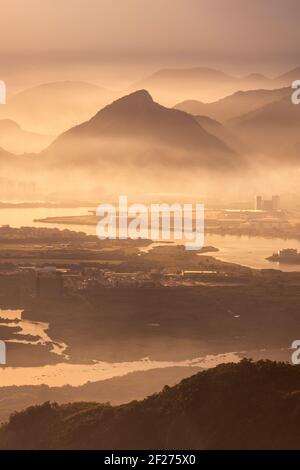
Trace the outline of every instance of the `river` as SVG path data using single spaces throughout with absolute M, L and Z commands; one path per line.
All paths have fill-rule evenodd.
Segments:
M 204 369 L 214 366 L 221 363 L 232 362 L 239 362 L 240 356 L 235 353 L 228 353 L 226 354 L 208 355 L 204 357 L 195 358 L 191 360 L 177 361 L 153 361 L 148 358 L 144 358 L 140 360 L 128 362 L 111 363 L 99 361 L 95 361 L 90 364 L 82 364 L 62 363 L 37 367 L 9 367 L 9 356 L 8 359 L 8 366 L 0 366 L 0 382 L 1 386 L 22 385 L 36 385 L 45 384 L 51 386 L 58 386 L 69 385 L 78 386 L 90 381 L 96 381 L 124 375 L 130 372 L 141 371 L 171 367 L 200 367 Z M 19 327 L 20 331 L 17 334 L 17 339 L 9 340 L 6 342 L 18 342 L 26 344 L 38 345 L 50 345 L 53 353 L 68 358 L 64 353 L 66 346 L 64 343 L 54 342 L 49 336 L 47 331 L 49 325 L 45 323 L 22 319 L 22 310 L 16 310 L 0 309 L 0 326 L 4 325 L 9 328 Z M 27 335 L 31 335 L 35 339 L 22 339 Z
M 47 385 L 51 387 L 58 387 L 68 385 L 79 386 L 89 382 L 100 381 L 122 376 L 129 373 L 174 367 L 190 367 L 191 374 L 200 369 L 208 369 L 223 363 L 236 363 L 246 355 L 246 351 L 230 352 L 219 354 L 210 354 L 192 359 L 173 361 L 152 360 L 147 357 L 128 362 L 112 362 L 96 361 L 86 364 L 75 364 L 68 361 L 69 357 L 65 354 L 66 344 L 55 341 L 48 335 L 48 323 L 27 320 L 22 318 L 22 310 L 0 309 L 0 324 L 9 328 L 19 327 L 20 331 L 16 334 L 17 338 L 6 341 L 35 345 L 51 346 L 51 352 L 67 360 L 67 362 L 59 362 L 55 364 L 31 367 L 9 367 L 9 354 L 7 360 L 7 365 L 0 365 L 0 387 L 34 385 Z M 248 356 L 251 357 L 251 351 Z M 259 350 L 262 352 L 267 350 Z
M 17 338 L 12 340 L 8 340 L 5 342 L 11 342 L 35 345 L 51 345 L 51 352 L 69 359 L 65 354 L 65 351 L 67 347 L 65 343 L 53 342 L 52 340 L 48 335 L 47 331 L 49 327 L 49 323 L 26 320 L 22 318 L 22 310 L 8 310 L 10 309 L 2 310 L 0 308 L 0 326 L 4 326 L 8 328 L 13 328 L 17 327 L 21 330 L 16 333 Z M 29 336 L 33 339 L 23 339 Z

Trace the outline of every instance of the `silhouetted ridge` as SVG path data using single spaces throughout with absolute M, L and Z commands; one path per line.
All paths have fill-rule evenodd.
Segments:
M 143 90 L 138 90 L 125 96 L 120 98 L 117 100 L 113 102 L 111 106 L 124 104 L 126 103 L 130 103 L 131 107 L 133 105 L 146 105 L 150 103 L 153 103 L 153 99 L 149 92 L 147 90 L 141 89 Z
M 165 387 L 161 393 L 153 395 L 142 401 L 134 401 L 128 404 L 113 407 L 108 404 L 86 403 L 82 402 L 63 405 L 46 403 L 40 406 L 31 407 L 22 412 L 12 415 L 9 423 L 0 429 L 0 449 L 169 449 L 300 449 L 300 435 L 299 427 L 300 411 L 300 366 L 268 361 L 253 362 L 248 360 L 243 360 L 237 364 L 223 364 L 193 376 L 172 387 Z
M 90 165 L 105 161 L 126 164 L 144 163 L 143 164 L 175 165 L 183 161 L 187 164 L 199 166 L 209 166 L 218 169 L 237 165 L 234 152 L 220 140 L 208 132 L 190 115 L 182 111 L 165 107 L 154 101 L 148 91 L 143 89 L 134 92 L 115 101 L 98 112 L 94 117 L 62 134 L 46 151 L 44 161 L 58 161 L 62 164 L 72 161 L 72 163 Z
M 93 119 L 97 119 L 97 116 L 102 115 L 105 111 L 109 110 L 111 112 L 120 113 L 124 112 L 128 113 L 132 113 L 145 112 L 153 107 L 155 104 L 152 97 L 147 90 L 138 90 L 130 94 L 122 97 L 121 97 L 105 107 L 105 108 L 99 111 Z

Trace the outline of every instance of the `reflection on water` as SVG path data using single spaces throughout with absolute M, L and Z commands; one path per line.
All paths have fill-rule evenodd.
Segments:
M 257 269 L 277 269 L 288 272 L 296 271 L 300 271 L 300 265 L 271 262 L 265 259 L 282 248 L 297 248 L 300 252 L 300 241 L 294 239 L 268 238 L 254 236 L 252 237 L 243 235 L 242 236 L 205 234 L 205 246 L 212 246 L 220 250 L 217 252 L 208 252 L 206 256 L 212 256 L 222 261 L 238 264 Z M 148 252 L 155 247 L 165 245 L 161 242 L 156 242 L 144 247 L 140 248 L 140 252 Z M 183 244 L 177 240 L 176 244 Z
M 300 241 L 295 239 L 270 238 L 260 237 L 221 235 L 207 234 L 205 238 L 205 244 L 217 247 L 221 251 L 211 254 L 221 260 L 239 264 L 258 269 L 279 269 L 287 272 L 296 271 L 300 271 L 300 265 L 286 264 L 271 262 L 265 259 L 280 249 L 287 248 L 295 248 L 300 250 Z
M 10 226 L 19 228 L 23 226 L 32 227 L 43 227 L 75 230 L 87 233 L 91 235 L 96 235 L 95 226 L 84 226 L 53 224 L 37 222 L 33 220 L 49 217 L 57 217 L 72 216 L 87 215 L 92 208 L 90 207 L 83 207 L 81 208 L 0 208 L 0 225 L 8 224 Z
M 300 252 L 300 241 L 291 239 L 287 240 L 279 238 L 272 238 L 226 235 L 205 234 L 205 245 L 215 246 L 220 251 L 216 253 L 211 254 L 221 260 L 239 264 L 258 269 L 280 269 L 284 271 L 300 271 L 300 266 L 296 265 L 287 265 L 271 262 L 265 259 L 281 248 L 297 248 Z M 50 224 L 37 222 L 32 222 L 36 219 L 50 217 L 75 216 L 88 214 L 91 209 L 90 207 L 84 207 L 80 208 L 18 208 L 0 209 L 0 224 L 8 224 L 14 227 L 29 226 L 65 229 L 84 232 L 89 235 L 96 235 L 96 227 L 91 225 Z M 155 243 L 149 247 L 160 245 L 160 243 Z M 143 251 L 147 251 L 147 247 L 142 249 Z M 183 244 L 177 241 L 176 244 Z
M 211 355 L 190 360 L 173 362 L 171 361 L 153 361 L 148 358 L 130 362 L 113 363 L 94 361 L 94 363 L 85 365 L 77 364 L 63 363 L 38 367 L 14 367 L 4 366 L 0 367 L 0 382 L 1 386 L 22 385 L 34 385 L 45 384 L 51 386 L 61 386 L 69 384 L 75 386 L 81 385 L 89 381 L 96 381 L 124 375 L 130 372 L 139 371 L 146 371 L 151 369 L 162 368 L 177 366 L 209 368 L 223 362 L 238 362 L 240 358 L 237 353 L 229 353 L 225 354 Z M 20 338 L 7 341 L 36 345 L 51 345 L 51 352 L 66 357 L 64 353 L 67 346 L 63 343 L 54 343 L 47 333 L 48 323 L 31 321 L 22 319 L 22 310 L 0 310 L 1 326 L 14 327 L 18 327 L 22 329 L 15 335 Z M 35 337 L 29 339 L 24 336 L 29 335 Z M 4 321 L 9 319 L 9 324 Z
M 279 238 L 272 238 L 224 235 L 205 234 L 205 246 L 211 245 L 216 247 L 221 251 L 212 254 L 217 258 L 224 261 L 240 264 L 254 268 L 261 269 L 266 269 L 271 268 L 286 271 L 300 271 L 300 266 L 279 264 L 267 261 L 266 258 L 279 249 L 293 247 L 300 250 L 300 241 L 296 240 L 287 240 Z M 96 235 L 96 227 L 87 225 L 57 224 L 52 224 L 37 222 L 33 220 L 49 217 L 76 216 L 88 214 L 91 209 L 90 207 L 83 207 L 81 208 L 16 208 L 0 209 L 0 220 L 2 224 L 8 224 L 14 227 L 31 226 L 66 229 L 84 232 L 90 235 Z M 154 243 L 151 247 L 159 245 L 161 243 Z M 183 242 L 176 242 L 179 244 Z
M 60 364 L 37 367 L 24 368 L 20 367 L 16 368 L 4 367 L 0 367 L 0 380 L 1 386 L 22 385 L 36 385 L 45 384 L 51 386 L 61 386 L 69 384 L 75 386 L 82 385 L 89 381 L 93 382 L 112 378 L 118 376 L 122 376 L 134 371 L 147 371 L 153 369 L 159 369 L 176 366 L 192 367 L 200 367 L 204 369 L 210 368 L 222 363 L 237 362 L 241 359 L 236 353 L 228 353 L 226 354 L 210 355 L 190 360 L 174 362 L 170 361 L 151 361 L 148 357 L 138 361 L 118 363 L 95 362 L 94 364 L 86 365 L 64 363 Z
M 67 347 L 64 343 L 53 342 L 51 338 L 48 336 L 47 332 L 49 325 L 48 323 L 39 322 L 27 320 L 22 320 L 22 310 L 0 310 L 0 320 L 9 320 L 9 323 L 4 322 L 0 323 L 0 326 L 5 326 L 11 328 L 17 327 L 21 330 L 15 333 L 19 337 L 5 342 L 21 343 L 25 344 L 38 345 L 51 345 L 51 352 L 58 355 L 66 357 L 64 353 Z M 29 335 L 35 338 L 27 338 L 28 334 Z

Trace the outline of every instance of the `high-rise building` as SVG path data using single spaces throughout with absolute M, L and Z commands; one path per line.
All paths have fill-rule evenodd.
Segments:
M 255 210 L 262 210 L 262 205 L 263 199 L 262 201 L 262 196 L 258 195 L 255 198 Z
M 262 196 L 258 195 L 255 198 L 255 210 L 272 211 L 278 211 L 280 208 L 280 196 L 276 195 L 273 195 L 271 199 L 263 199 Z
M 272 197 L 272 210 L 276 211 L 280 209 L 280 197 L 279 195 L 275 195 L 273 196 Z

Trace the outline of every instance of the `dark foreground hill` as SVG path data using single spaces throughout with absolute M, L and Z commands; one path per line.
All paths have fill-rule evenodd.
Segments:
M 11 417 L 9 422 L 0 429 L 0 448 L 5 449 L 197 449 L 300 449 L 300 367 L 267 361 L 253 362 L 244 360 L 237 364 L 221 365 L 213 369 L 201 372 L 173 387 L 165 387 L 163 391 L 142 401 L 114 407 L 108 404 L 86 403 L 77 403 L 61 405 L 46 403 L 40 406 L 32 407 Z
M 104 380 L 100 380 L 95 382 L 88 382 L 84 385 L 76 386 L 67 385 L 58 387 L 50 387 L 46 385 L 35 385 L 13 386 L 0 387 L 0 423 L 7 421 L 12 412 L 19 411 L 30 406 L 41 404 L 47 401 L 56 402 L 60 404 L 68 402 L 88 401 L 109 402 L 114 405 L 118 405 L 130 402 L 133 400 L 142 400 L 147 396 L 161 390 L 163 386 L 167 384 L 170 386 L 179 383 L 182 379 L 190 376 L 200 370 L 198 367 L 189 367 L 178 366 L 161 369 L 154 369 L 146 371 L 141 371 L 131 372 L 123 376 L 119 376 Z

